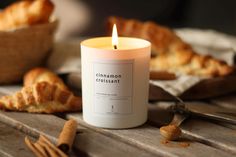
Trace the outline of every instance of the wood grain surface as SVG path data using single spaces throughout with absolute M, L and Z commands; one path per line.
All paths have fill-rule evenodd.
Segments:
M 168 156 L 172 157 L 173 156 L 206 156 L 206 151 L 208 156 L 232 156 L 233 153 L 229 153 L 227 152 L 222 148 L 219 149 L 213 146 L 202 140 L 202 138 L 206 138 L 208 137 L 204 137 L 195 139 L 196 138 L 194 134 L 190 134 L 185 128 L 183 128 L 184 134 L 188 137 L 187 141 L 190 142 L 190 146 L 187 148 L 180 147 L 178 146 L 178 142 L 172 142 L 171 146 L 167 145 L 163 145 L 161 141 L 163 140 L 159 132 L 159 128 L 154 127 L 150 124 L 146 124 L 140 127 L 131 129 L 113 130 L 96 128 L 85 123 L 82 119 L 82 115 L 78 114 L 69 114 L 68 117 L 73 118 L 74 118 L 82 125 L 96 131 L 104 134 L 111 137 L 116 138 L 125 142 L 125 143 L 129 143 L 138 147 L 141 149 L 145 149 L 146 151 L 161 155 L 162 156 Z M 205 140 L 210 141 L 210 138 Z M 157 112 L 157 116 L 155 117 L 159 117 Z M 199 128 L 201 125 L 200 123 L 200 126 L 198 125 Z M 158 123 L 161 124 L 161 122 Z M 207 128 L 204 129 L 207 130 Z
M 205 119 L 201 119 L 193 117 L 189 118 L 180 126 L 183 132 L 183 138 L 176 142 L 164 143 L 159 131 L 159 127 L 169 123 L 173 115 L 165 108 L 173 102 L 158 102 L 149 106 L 149 121 L 142 126 L 130 129 L 112 130 L 93 127 L 84 122 L 82 118 L 82 113 L 75 113 L 55 115 L 25 113 L 0 111 L 0 129 L 4 131 L 0 131 L 0 155 L 4 157 L 15 156 L 16 151 L 19 157 L 23 157 L 30 153 L 28 150 L 23 149 L 23 137 L 26 135 L 37 138 L 40 133 L 46 136 L 55 143 L 65 122 L 64 118 L 72 118 L 76 119 L 79 125 L 77 129 L 77 134 L 74 142 L 72 156 L 92 156 L 90 157 L 121 156 L 127 157 L 134 156 L 145 156 L 149 157 L 154 156 L 177 157 L 205 157 L 231 157 L 236 155 L 236 126 L 224 123 L 218 123 Z M 236 103 L 235 94 L 232 95 L 209 100 L 205 102 L 186 102 L 205 106 L 210 105 L 214 105 L 218 107 L 224 107 L 234 109 Z M 12 140 L 16 139 L 18 142 L 12 144 L 4 139 L 6 138 Z M 9 88 L 9 93 L 15 91 L 14 88 Z M 183 147 L 183 143 L 191 144 Z M 11 146 L 15 147 L 10 150 Z
M 122 156 L 127 157 L 134 156 L 138 156 L 140 155 L 146 157 L 154 156 L 154 153 L 148 152 L 136 147 L 118 140 L 86 128 L 81 125 L 79 125 L 77 129 L 77 134 L 74 142 L 73 149 L 76 154 L 75 156 L 83 156 L 102 157 L 111 155 L 115 157 L 119 157 Z M 65 120 L 56 116 L 43 114 L 32 114 L 26 113 L 8 112 L 0 111 L 0 121 L 1 121 L 18 130 L 19 131 L 23 132 L 28 135 L 34 137 L 38 137 L 40 133 L 46 136 L 55 143 L 63 126 L 65 122 Z M 6 155 L 9 152 L 5 151 Z M 19 153 L 19 157 L 21 156 Z M 11 134 L 8 135 L 11 136 Z
M 19 156 L 24 157 L 32 157 L 32 154 L 28 149 L 24 143 L 25 134 L 1 122 L 0 123 L 0 156 L 3 157 L 7 156 L 8 157 L 15 157 Z

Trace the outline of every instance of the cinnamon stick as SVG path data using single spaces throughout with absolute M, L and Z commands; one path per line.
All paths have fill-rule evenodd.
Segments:
M 76 134 L 77 122 L 75 120 L 71 119 L 67 121 L 64 126 L 59 136 L 58 142 L 57 143 L 57 147 L 61 149 L 63 152 L 68 153 L 68 152 L 71 148 Z
M 36 149 L 45 157 L 49 156 L 48 155 L 45 148 L 39 143 L 37 142 L 32 144 L 36 147 L 34 148 L 38 148 Z
M 54 156 L 56 157 L 60 156 L 58 157 L 69 157 L 65 154 L 63 153 L 65 152 L 63 152 L 48 140 L 45 136 L 41 135 L 40 134 L 39 140 L 38 140 L 41 145 L 42 145 L 47 149 L 48 153 L 50 153 L 51 156 L 54 157 Z M 59 155 L 55 156 L 55 152 L 57 154 Z
M 51 148 L 52 147 L 47 144 L 47 143 L 40 141 L 39 143 L 43 148 L 44 146 L 44 148 L 47 152 L 48 155 L 45 157 L 49 156 L 50 157 L 63 157 L 59 155 L 53 150 L 55 149 Z
M 29 149 L 38 157 L 44 157 L 43 153 L 42 155 L 41 153 L 33 144 L 29 139 L 28 137 L 25 137 L 25 142 Z
M 172 73 L 165 71 L 151 71 L 150 74 L 150 79 L 153 80 L 172 80 L 176 79 L 176 75 L 173 73 Z

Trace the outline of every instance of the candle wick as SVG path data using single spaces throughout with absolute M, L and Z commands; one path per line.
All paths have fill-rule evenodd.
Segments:
M 117 49 L 117 45 L 114 45 L 114 49 Z

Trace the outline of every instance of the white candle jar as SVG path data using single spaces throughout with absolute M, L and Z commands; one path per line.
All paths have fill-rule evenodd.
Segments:
M 151 43 L 145 40 L 136 38 L 118 37 L 119 44 L 116 50 L 111 45 L 111 37 L 100 37 L 86 40 L 81 43 L 82 75 L 82 86 L 83 108 L 83 118 L 88 124 L 99 127 L 106 128 L 112 128 L 116 129 L 123 128 L 129 128 L 141 125 L 146 122 L 147 118 L 148 90 L 149 92 L 149 64 L 151 51 L 150 49 Z

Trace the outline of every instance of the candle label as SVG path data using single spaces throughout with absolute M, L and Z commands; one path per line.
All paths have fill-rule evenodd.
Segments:
M 127 114 L 132 114 L 133 92 L 133 68 L 134 60 L 96 60 L 93 62 L 94 68 L 94 112 L 98 114 L 110 114 L 114 115 Z

